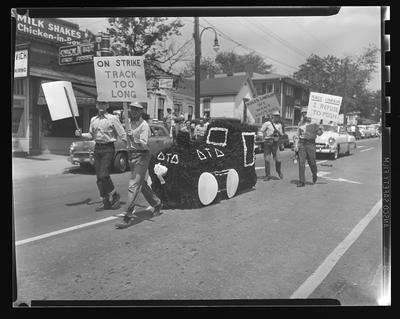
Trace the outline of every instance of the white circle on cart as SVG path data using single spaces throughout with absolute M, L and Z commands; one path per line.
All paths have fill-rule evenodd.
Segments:
M 232 198 L 236 193 L 239 183 L 239 176 L 236 170 L 234 169 L 230 169 L 227 175 L 226 190 L 228 198 Z
M 198 194 L 200 202 L 204 205 L 208 205 L 213 202 L 217 195 L 218 191 L 218 183 L 216 179 L 211 173 L 206 172 L 201 174 L 198 183 Z

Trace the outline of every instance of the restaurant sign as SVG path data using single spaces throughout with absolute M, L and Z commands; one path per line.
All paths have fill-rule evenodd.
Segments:
M 82 63 L 91 62 L 93 61 L 93 57 L 99 52 L 99 47 L 98 49 L 99 43 L 97 42 L 92 42 L 88 43 L 83 43 L 74 45 L 64 46 L 59 48 L 59 65 L 65 65 Z
M 17 31 L 24 34 L 52 42 L 64 43 L 77 44 L 81 42 L 84 38 L 84 32 L 80 30 L 76 24 L 69 23 L 60 19 L 42 18 L 31 18 L 24 15 L 17 15 L 17 23 L 16 27 Z

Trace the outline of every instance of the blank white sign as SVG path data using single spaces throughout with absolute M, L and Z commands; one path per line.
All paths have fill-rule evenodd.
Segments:
M 42 83 L 42 87 L 49 110 L 52 121 L 72 117 L 71 111 L 64 88 L 66 88 L 74 115 L 79 116 L 77 104 L 71 82 L 65 81 L 56 81 L 52 82 Z

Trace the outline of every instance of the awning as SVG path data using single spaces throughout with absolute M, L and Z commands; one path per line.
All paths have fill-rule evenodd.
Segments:
M 73 86 L 75 96 L 78 106 L 83 105 L 95 105 L 96 101 L 97 93 L 97 91 L 95 87 L 89 87 L 76 84 L 72 83 L 72 88 Z M 43 91 L 41 85 L 38 100 L 38 105 L 47 105 L 44 95 Z M 42 83 L 46 82 L 47 81 L 42 81 Z
M 70 82 L 84 85 L 93 86 L 93 87 L 96 85 L 95 78 L 89 76 L 81 75 L 74 73 L 48 69 L 46 68 L 31 66 L 29 69 L 30 76 L 42 77 L 51 80 L 55 80 L 70 81 Z

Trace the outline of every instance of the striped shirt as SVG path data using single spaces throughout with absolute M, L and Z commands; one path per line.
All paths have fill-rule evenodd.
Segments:
M 82 137 L 88 139 L 95 140 L 96 143 L 103 144 L 117 141 L 117 136 L 120 136 L 122 140 L 126 141 L 126 133 L 122 125 L 117 117 L 110 114 L 106 113 L 101 115 L 99 114 L 91 118 L 90 125 L 88 133 L 82 133 Z

